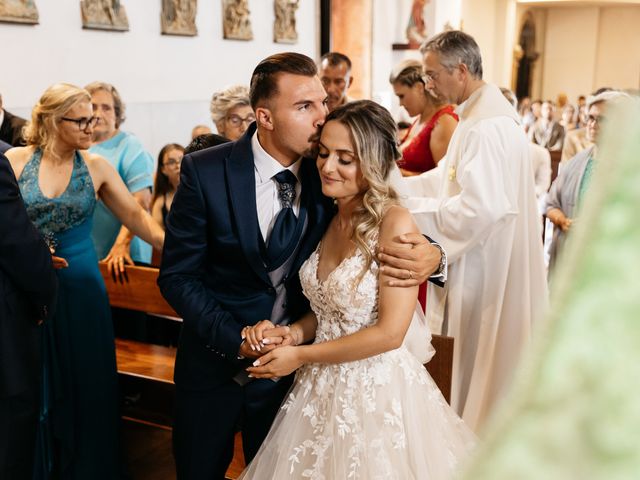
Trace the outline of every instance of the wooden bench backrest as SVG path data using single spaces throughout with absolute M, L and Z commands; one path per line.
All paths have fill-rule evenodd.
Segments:
M 125 266 L 126 278 L 124 282 L 116 279 L 109 274 L 105 263 L 100 261 L 99 265 L 105 283 L 111 306 L 138 311 L 161 316 L 180 317 L 162 296 L 157 285 L 159 270 L 155 268 L 136 266 Z
M 436 335 L 432 335 L 432 339 L 431 343 L 435 350 L 435 354 L 431 360 L 425 365 L 427 370 L 442 393 L 447 402 L 450 403 L 451 396 L 454 338 L 445 336 Z

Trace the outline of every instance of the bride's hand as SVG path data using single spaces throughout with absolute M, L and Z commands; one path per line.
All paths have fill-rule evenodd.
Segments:
M 273 350 L 255 361 L 252 367 L 247 368 L 247 372 L 253 377 L 258 378 L 265 378 L 282 377 L 288 375 L 303 365 L 302 361 L 299 354 L 299 347 L 285 346 Z
M 242 338 L 248 345 L 253 351 L 260 351 L 264 345 L 262 342 L 263 340 L 263 333 L 265 330 L 272 329 L 275 327 L 271 321 L 267 320 L 262 320 L 257 323 L 253 326 L 248 326 L 243 329 L 241 333 Z
M 276 326 L 268 320 L 263 320 L 252 326 L 247 326 L 242 330 L 241 335 L 243 339 L 253 351 L 261 352 L 265 353 L 270 350 L 262 350 L 267 346 L 276 346 L 281 344 L 286 345 L 292 343 L 285 339 L 290 336 L 290 328 L 287 326 Z

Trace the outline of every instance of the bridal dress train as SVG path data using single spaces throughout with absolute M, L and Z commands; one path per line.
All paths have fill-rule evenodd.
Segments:
M 283 404 L 265 441 L 254 459 L 239 479 L 247 480 L 288 479 L 338 480 L 349 479 L 376 480 L 428 480 L 450 479 L 475 443 L 475 436 L 449 406 L 419 360 L 403 345 L 398 349 L 357 361 L 335 364 L 307 364 L 297 371 L 294 384 Z M 300 269 L 301 284 L 318 319 L 315 343 L 326 342 L 358 331 L 376 323 L 378 316 L 378 264 L 372 261 L 360 282 L 356 285 L 364 266 L 364 257 L 359 251 L 345 260 L 323 281 L 318 279 L 317 272 L 319 257 L 319 246 Z

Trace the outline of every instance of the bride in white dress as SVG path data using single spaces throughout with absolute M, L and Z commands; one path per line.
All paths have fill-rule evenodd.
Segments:
M 418 287 L 405 288 L 389 285 L 390 279 L 374 258 L 378 242 L 388 242 L 402 233 L 418 231 L 408 211 L 398 205 L 397 198 L 387 180 L 390 169 L 400 155 L 396 147 L 395 124 L 387 111 L 373 102 L 357 101 L 339 108 L 329 115 L 321 133 L 317 163 L 324 195 L 335 198 L 338 210 L 320 244 L 300 270 L 301 283 L 313 311 L 289 327 L 288 346 L 277 348 L 260 358 L 248 371 L 252 376 L 262 378 L 280 377 L 297 370 L 294 384 L 257 455 L 239 478 L 255 480 L 302 478 L 329 480 L 358 479 L 432 480 L 450 478 L 475 443 L 475 436 L 449 406 L 421 363 L 403 344 L 416 304 Z M 263 338 L 254 332 L 246 337 L 253 342 Z

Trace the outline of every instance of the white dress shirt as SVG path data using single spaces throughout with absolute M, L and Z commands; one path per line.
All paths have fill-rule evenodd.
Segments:
M 266 244 L 276 218 L 281 209 L 281 205 L 278 195 L 277 181 L 273 177 L 280 172 L 284 170 L 288 170 L 292 172 L 298 180 L 295 187 L 296 197 L 293 203 L 293 210 L 296 217 L 299 212 L 301 192 L 301 184 L 299 176 L 299 171 L 301 163 L 300 159 L 290 166 L 286 168 L 264 150 L 258 139 L 258 134 L 256 130 L 251 140 L 252 150 L 254 158 L 256 194 L 256 203 L 259 226 L 263 239 Z

